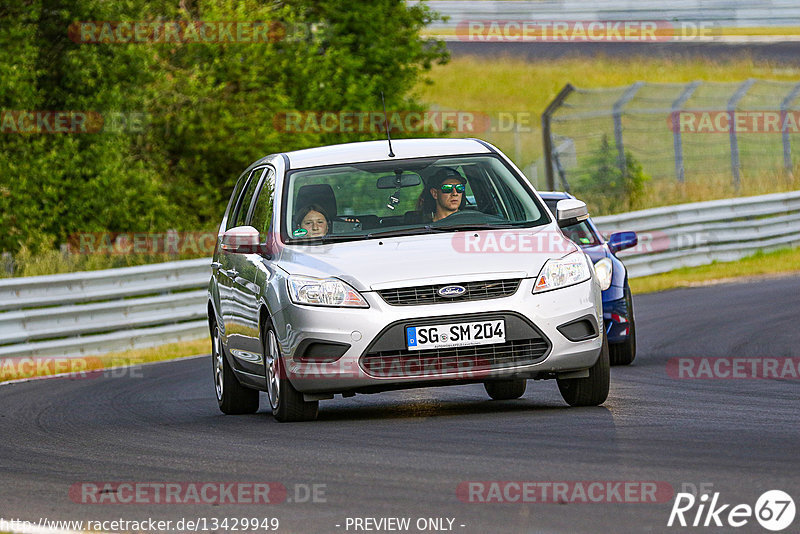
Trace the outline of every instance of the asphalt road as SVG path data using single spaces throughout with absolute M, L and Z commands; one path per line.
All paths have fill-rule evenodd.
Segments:
M 95 520 L 104 519 L 278 517 L 281 532 L 356 532 L 346 518 L 408 517 L 415 533 L 417 518 L 451 518 L 454 532 L 613 532 L 728 531 L 732 528 L 667 528 L 673 497 L 686 484 L 711 484 L 721 503 L 754 505 L 760 494 L 769 489 L 784 489 L 800 504 L 800 380 L 696 380 L 672 378 L 666 370 L 670 357 L 799 357 L 800 277 L 672 291 L 635 297 L 639 334 L 639 354 L 633 366 L 612 369 L 612 392 L 604 407 L 574 409 L 564 405 L 553 382 L 531 382 L 522 400 L 490 402 L 480 385 L 385 393 L 323 402 L 317 423 L 279 424 L 263 411 L 252 416 L 224 416 L 216 409 L 208 357 L 141 367 L 120 377 L 50 380 L 0 386 L 0 518 Z M 264 505 L 154 504 L 79 504 L 70 499 L 69 489 L 77 483 L 102 481 L 157 482 L 277 482 L 288 489 L 288 502 Z M 656 481 L 672 487 L 665 500 L 655 503 L 472 503 L 459 501 L 456 489 L 466 481 Z M 753 518 L 736 532 L 767 532 Z M 297 502 L 317 483 L 317 502 Z M 785 533 L 799 531 L 799 516 Z
M 800 41 L 790 41 L 769 43 L 681 42 L 658 43 L 612 42 L 573 43 L 523 42 L 475 42 L 447 41 L 447 47 L 453 57 L 472 55 L 489 57 L 508 56 L 526 59 L 558 59 L 568 57 L 588 57 L 601 55 L 613 58 L 628 58 L 632 56 L 669 58 L 696 57 L 719 61 L 734 60 L 749 56 L 758 61 L 766 61 L 785 64 L 800 65 Z

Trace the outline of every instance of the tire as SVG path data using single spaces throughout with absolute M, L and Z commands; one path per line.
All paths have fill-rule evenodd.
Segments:
M 284 365 L 274 331 L 268 326 L 264 336 L 264 356 L 267 386 L 267 395 L 273 416 L 278 422 L 289 422 L 312 421 L 317 419 L 319 401 L 305 401 L 303 394 L 297 391 L 289 381 L 284 370 Z
M 609 352 L 607 340 L 604 334 L 602 349 L 596 362 L 589 370 L 589 376 L 585 378 L 557 379 L 558 388 L 564 400 L 571 406 L 596 406 L 601 404 L 607 399 L 610 382 L 610 371 Z
M 219 329 L 216 324 L 212 324 L 211 332 L 212 346 L 212 364 L 216 395 L 219 408 L 222 412 L 229 415 L 257 413 L 259 406 L 259 391 L 245 387 L 240 384 L 224 354 L 224 350 L 221 343 Z
M 525 393 L 526 389 L 527 380 L 523 379 L 509 379 L 511 380 L 493 381 L 484 382 L 484 387 L 488 395 L 494 400 L 510 400 L 519 398 Z
M 630 289 L 626 281 L 624 289 L 629 325 L 629 334 L 626 340 L 622 342 L 609 345 L 610 363 L 612 366 L 623 365 L 629 365 L 634 361 L 636 354 L 635 322 L 633 310 L 633 303 Z

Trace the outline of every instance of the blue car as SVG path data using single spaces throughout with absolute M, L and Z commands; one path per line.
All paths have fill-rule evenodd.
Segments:
M 596 272 L 603 286 L 602 298 L 604 319 L 609 345 L 611 365 L 627 365 L 633 362 L 636 351 L 635 324 L 632 297 L 625 266 L 615 254 L 620 251 L 635 246 L 639 240 L 635 232 L 620 232 L 611 234 L 606 243 L 591 219 L 587 219 L 576 224 L 562 228 L 565 235 L 582 248 L 594 263 Z M 569 194 L 562 192 L 539 192 L 542 198 L 554 216 L 557 204 L 560 200 L 576 198 Z

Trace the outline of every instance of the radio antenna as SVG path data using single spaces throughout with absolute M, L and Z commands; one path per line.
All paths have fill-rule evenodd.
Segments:
M 388 115 L 387 117 L 384 95 L 383 91 L 381 91 L 381 96 L 383 107 L 384 119 L 385 127 L 389 148 L 389 152 L 388 157 L 395 157 L 395 154 L 393 152 L 391 142 L 390 131 L 388 121 Z

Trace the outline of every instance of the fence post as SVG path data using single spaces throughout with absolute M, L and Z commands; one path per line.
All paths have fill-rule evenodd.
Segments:
M 541 120 L 542 122 L 543 144 L 545 169 L 547 187 L 550 191 L 555 190 L 555 184 L 552 155 L 553 155 L 553 147 L 551 133 L 551 115 L 562 105 L 564 101 L 575 89 L 571 84 L 567 83 L 548 106 L 542 114 Z
M 627 170 L 623 139 L 621 120 L 621 115 L 624 107 L 635 95 L 644 83 L 640 81 L 631 85 L 613 106 L 613 115 L 615 142 L 618 152 L 617 163 L 622 173 L 623 179 L 627 174 Z
M 740 168 L 738 138 L 736 133 L 735 114 L 735 109 L 741 99 L 755 82 L 755 79 L 748 79 L 739 86 L 737 90 L 728 102 L 727 109 L 728 116 L 731 156 L 731 162 L 733 178 L 733 184 L 737 192 L 740 190 Z
M 558 149 L 557 149 L 552 152 L 553 161 L 555 166 L 558 173 L 561 186 L 566 193 L 571 193 L 570 187 L 568 182 L 566 178 L 566 174 L 564 169 L 561 164 Z M 550 188 L 550 190 L 554 190 L 554 188 Z
M 787 116 L 788 110 L 792 102 L 800 93 L 800 83 L 797 83 L 781 103 L 780 110 L 781 129 L 782 133 L 783 150 L 784 166 L 787 173 L 790 178 L 792 178 L 793 170 L 789 132 L 787 126 Z
M 682 137 L 680 127 L 679 115 L 683 106 L 697 88 L 703 82 L 699 81 L 693 81 L 687 85 L 677 99 L 674 100 L 671 107 L 671 121 L 673 133 L 673 141 L 674 147 L 676 176 L 679 182 L 684 183 L 684 167 L 682 145 Z

